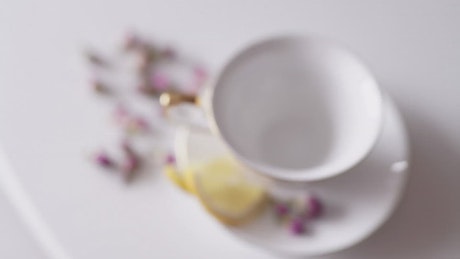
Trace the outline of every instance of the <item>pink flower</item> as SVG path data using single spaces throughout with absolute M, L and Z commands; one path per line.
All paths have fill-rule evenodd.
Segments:
M 141 117 L 136 117 L 132 119 L 132 122 L 134 126 L 137 131 L 148 132 L 150 129 L 150 123 L 149 125 L 148 121 Z
M 208 75 L 207 71 L 202 67 L 201 66 L 197 66 L 193 68 L 193 78 L 192 78 L 190 83 L 185 87 L 184 91 L 191 94 L 196 94 L 204 84 L 206 82 Z
M 157 90 L 162 91 L 166 90 L 169 87 L 170 83 L 169 78 L 163 73 L 155 72 L 157 73 L 154 73 L 151 79 L 152 86 Z
M 144 43 L 138 35 L 131 31 L 125 35 L 123 46 L 123 48 L 124 50 L 129 51 L 136 49 L 143 45 L 144 45 Z
M 290 210 L 289 206 L 287 204 L 283 203 L 276 203 L 274 206 L 275 212 L 278 217 L 283 217 L 289 214 Z
M 125 182 L 127 182 L 131 181 L 138 171 L 141 165 L 141 160 L 139 156 L 134 150 L 130 143 L 126 139 L 122 144 L 122 150 L 123 150 L 125 154 L 125 158 L 121 166 L 122 166 L 121 169 L 123 174 L 123 178 Z
M 117 105 L 117 106 L 114 111 L 114 115 L 113 115 L 116 122 L 118 124 L 124 127 L 127 123 L 131 115 L 124 105 L 121 104 Z
M 305 233 L 306 229 L 306 222 L 302 218 L 296 217 L 298 218 L 294 218 L 290 223 L 290 230 L 292 234 L 296 235 L 300 235 Z
M 197 82 L 201 82 L 202 83 L 207 79 L 208 73 L 204 68 L 205 67 L 199 66 L 197 66 L 193 68 L 193 72 L 196 80 Z
M 310 218 L 317 218 L 322 215 L 323 211 L 323 206 L 321 202 L 318 198 L 317 196 L 311 195 L 311 196 L 307 198 L 307 200 L 308 214 Z
M 172 165 L 176 163 L 176 159 L 174 155 L 172 154 L 168 154 L 166 158 L 166 159 L 165 163 L 169 165 Z
M 96 163 L 100 166 L 106 168 L 111 168 L 115 167 L 115 163 L 114 162 L 108 155 L 108 154 L 103 151 L 100 151 L 97 155 L 96 153 L 95 159 Z
M 174 49 L 170 47 L 166 47 L 168 48 L 163 49 L 160 54 L 162 58 L 167 59 L 174 59 L 176 57 L 176 53 Z

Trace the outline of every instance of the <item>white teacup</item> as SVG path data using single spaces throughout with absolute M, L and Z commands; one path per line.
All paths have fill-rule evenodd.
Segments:
M 171 93 L 164 93 L 160 98 L 161 105 L 167 106 L 186 101 L 198 102 L 206 110 L 208 124 L 214 134 L 220 137 L 234 156 L 244 164 L 264 176 L 283 181 L 304 182 L 326 179 L 345 172 L 361 161 L 369 153 L 377 139 L 382 123 L 382 94 L 373 76 L 363 64 L 350 52 L 330 41 L 314 37 L 278 37 L 258 42 L 244 49 L 232 58 L 198 98 Z

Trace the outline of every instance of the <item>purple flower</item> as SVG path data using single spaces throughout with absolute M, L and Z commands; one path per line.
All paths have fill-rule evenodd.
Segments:
M 139 51 L 137 58 L 137 62 L 136 66 L 138 74 L 142 76 L 146 75 L 149 71 L 152 66 L 153 62 L 152 53 L 147 50 L 141 50 L 143 51 Z
M 135 156 L 136 153 L 135 152 L 131 144 L 128 140 L 124 140 L 121 145 L 121 147 L 122 149 L 125 154 L 125 155 L 130 156 Z
M 288 215 L 290 211 L 290 209 L 288 205 L 284 203 L 276 203 L 274 206 L 275 212 L 278 217 L 283 217 Z
M 192 94 L 196 94 L 204 84 L 207 78 L 208 74 L 206 70 L 202 67 L 201 66 L 197 66 L 193 68 L 193 77 L 188 84 L 184 87 L 186 92 Z
M 206 70 L 202 67 L 201 66 L 197 66 L 193 68 L 193 72 L 197 81 L 202 82 L 204 82 L 206 79 L 208 74 Z
M 310 218 L 317 218 L 321 216 L 323 212 L 323 206 L 320 200 L 319 200 L 317 196 L 311 195 L 307 198 L 307 200 L 308 214 Z
M 130 117 L 131 116 L 129 112 L 126 108 L 126 107 L 121 104 L 118 104 L 113 113 L 114 118 L 116 123 L 124 127 L 125 123 L 126 124 Z
M 174 165 L 176 163 L 176 159 L 174 155 L 173 154 L 169 154 L 166 157 L 166 161 L 164 162 L 168 165 Z
M 144 44 L 140 37 L 136 34 L 132 32 L 128 32 L 125 36 L 124 42 L 123 45 L 123 49 L 127 51 L 130 51 L 138 48 Z
M 300 235 L 305 233 L 306 229 L 306 223 L 304 219 L 297 217 L 290 222 L 290 232 L 295 235 Z
M 131 145 L 126 139 L 122 144 L 122 150 L 123 150 L 125 154 L 125 158 L 122 164 L 121 169 L 125 182 L 127 182 L 131 181 L 138 171 L 141 165 L 141 160 L 139 156 L 135 151 Z
M 108 154 L 103 151 L 100 151 L 97 155 L 96 153 L 95 159 L 96 163 L 100 166 L 106 168 L 113 168 L 115 165 L 114 161 L 108 156 Z
M 149 123 L 144 118 L 140 117 L 137 117 L 133 119 L 134 123 L 136 126 L 136 128 L 140 130 L 145 132 L 149 131 L 150 127 Z
M 161 73 L 157 72 L 153 74 L 151 79 L 151 83 L 154 89 L 161 91 L 163 91 L 167 89 L 169 87 L 170 83 L 169 78 L 163 73 Z
M 163 49 L 160 54 L 162 58 L 167 59 L 172 59 L 176 58 L 176 53 L 174 49 L 170 47 L 166 47 L 168 48 Z
M 149 124 L 144 118 L 140 117 L 129 117 L 126 121 L 125 125 L 124 126 L 125 131 L 129 133 L 146 133 L 150 131 L 150 126 Z
M 123 178 L 125 182 L 130 182 L 134 177 L 138 170 L 139 166 L 139 159 L 135 156 L 127 156 L 125 160 L 123 161 L 122 165 L 121 170 L 123 174 Z

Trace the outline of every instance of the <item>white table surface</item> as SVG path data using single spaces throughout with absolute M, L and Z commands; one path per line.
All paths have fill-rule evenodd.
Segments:
M 373 236 L 357 246 L 323 259 L 385 259 L 389 258 L 446 259 L 458 258 L 460 254 L 460 91 L 460 2 L 453 0 L 412 1 L 404 0 L 385 0 L 251 1 L 237 0 L 229 1 L 195 0 L 154 1 L 50 0 L 35 1 L 3 0 L 0 4 L 0 143 L 12 168 L 3 167 L 0 197 L 0 258 L 53 258 L 46 247 L 58 247 L 71 258 L 99 259 L 144 258 L 283 258 L 254 248 L 235 239 L 227 233 L 192 201 L 177 191 L 155 172 L 128 189 L 81 159 L 83 150 L 97 146 L 107 127 L 107 107 L 91 95 L 86 87 L 87 71 L 81 57 L 81 47 L 91 43 L 100 48 L 112 48 L 127 28 L 133 28 L 164 41 L 177 44 L 188 53 L 192 53 L 216 69 L 235 51 L 250 41 L 269 35 L 289 33 L 316 33 L 336 39 L 352 48 L 367 62 L 384 88 L 395 98 L 407 122 L 412 145 L 412 172 L 406 193 L 399 208 L 387 224 Z M 11 181 L 16 179 L 25 193 L 11 194 Z M 18 207 L 15 200 L 24 194 L 31 199 L 28 206 Z M 25 224 L 18 211 L 25 212 L 29 224 Z M 36 234 L 44 226 L 48 226 L 49 233 Z M 42 218 L 43 222 L 32 222 L 35 216 Z M 37 213 L 29 213 L 35 208 Z

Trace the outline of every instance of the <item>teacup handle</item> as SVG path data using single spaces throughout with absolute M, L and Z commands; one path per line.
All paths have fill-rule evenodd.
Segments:
M 163 93 L 162 93 L 159 98 L 160 105 L 165 108 L 168 109 L 172 107 L 180 104 L 187 103 L 198 105 L 198 101 L 199 99 L 197 95 L 185 94 L 174 91 L 168 91 Z
M 172 122 L 182 125 L 191 130 L 200 131 L 206 134 L 212 134 L 212 133 L 208 125 L 209 122 L 205 115 L 205 111 L 207 102 L 205 102 L 209 96 L 209 92 L 205 92 L 201 95 L 189 95 L 177 92 L 163 92 L 159 98 L 160 105 L 167 111 L 168 117 Z M 268 191 L 272 192 L 271 189 L 278 185 L 271 179 L 261 176 L 251 169 L 243 165 L 246 170 L 248 178 L 267 187 Z M 192 105 L 194 112 L 199 111 L 199 113 L 194 113 L 200 115 L 199 122 L 197 118 L 193 118 L 189 115 L 177 113 L 171 113 L 171 108 L 178 106 L 184 106 L 187 105 Z M 183 146 L 176 146 L 176 153 L 181 154 L 177 156 L 179 163 L 184 165 L 189 163 L 183 150 Z M 230 151 L 224 148 L 226 153 L 231 156 Z M 188 135 L 178 134 L 182 138 Z
M 201 131 L 210 132 L 205 114 L 202 105 L 202 100 L 199 95 L 186 94 L 175 91 L 168 91 L 161 94 L 159 98 L 159 102 L 162 107 L 166 110 L 168 118 L 174 123 L 181 126 L 185 126 L 193 130 L 197 130 Z M 181 110 L 177 109 L 173 113 L 171 108 L 172 108 L 177 106 L 188 106 L 190 107 Z

